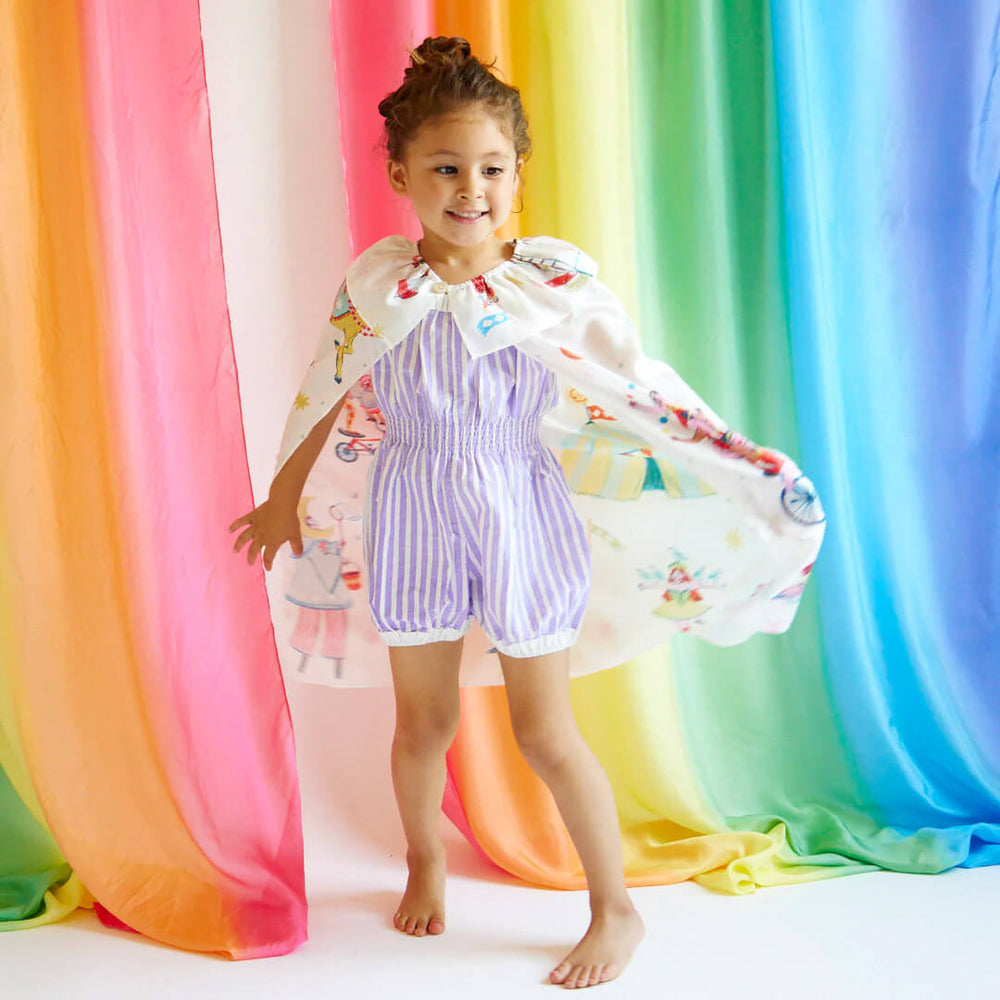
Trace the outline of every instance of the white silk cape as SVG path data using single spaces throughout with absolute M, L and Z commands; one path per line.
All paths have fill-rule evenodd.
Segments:
M 302 557 L 279 553 L 285 584 L 283 658 L 302 680 L 348 686 L 390 685 L 387 649 L 373 628 L 368 609 L 361 522 L 370 464 L 384 426 L 368 373 L 374 362 L 413 331 L 431 310 L 451 311 L 470 354 L 477 358 L 511 345 L 545 365 L 557 378 L 560 402 L 542 419 L 541 438 L 560 461 L 589 541 L 592 559 L 592 590 L 579 638 L 570 653 L 571 676 L 615 666 L 683 631 L 720 645 L 736 644 L 757 632 L 782 632 L 789 628 L 823 537 L 825 519 L 815 489 L 790 458 L 733 433 L 667 364 L 644 356 L 635 330 L 614 294 L 596 278 L 596 264 L 574 245 L 548 236 L 517 239 L 512 258 L 464 284 L 446 285 L 422 259 L 414 243 L 398 235 L 375 243 L 352 263 L 286 423 L 276 468 L 280 469 L 312 428 L 344 394 L 349 397 L 308 480 L 299 509 L 305 548 Z M 461 684 L 502 684 L 498 658 L 477 623 L 466 637 L 460 678 Z

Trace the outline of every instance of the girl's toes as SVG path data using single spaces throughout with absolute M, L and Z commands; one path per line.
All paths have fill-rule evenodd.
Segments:
M 443 921 L 435 917 L 428 922 L 427 929 L 428 933 L 434 935 L 443 933 L 445 927 Z
M 427 919 L 421 916 L 416 923 L 414 933 L 417 936 L 424 936 L 426 933 Z
M 592 968 L 592 970 L 588 985 L 592 986 L 596 985 L 602 981 L 602 973 L 604 972 L 605 966 L 601 965 L 597 965 Z
M 405 932 L 410 935 L 414 934 L 417 922 L 416 916 L 411 916 L 407 918 L 405 925 Z
M 578 987 L 583 968 L 579 966 L 573 966 L 565 981 L 564 986 L 568 988 L 576 988 Z
M 402 931 L 405 929 L 405 915 L 397 911 L 393 918 L 393 924 L 396 929 Z
M 562 962 L 550 972 L 550 981 L 557 984 L 564 983 L 566 979 L 571 967 L 568 962 Z

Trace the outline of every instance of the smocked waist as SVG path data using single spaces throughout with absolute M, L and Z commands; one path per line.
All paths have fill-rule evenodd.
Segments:
M 387 418 L 383 446 L 400 446 L 412 448 L 425 448 L 447 452 L 482 451 L 535 451 L 541 447 L 539 435 L 539 420 L 529 421 L 502 421 L 487 423 L 463 425 L 444 421 L 419 424 Z

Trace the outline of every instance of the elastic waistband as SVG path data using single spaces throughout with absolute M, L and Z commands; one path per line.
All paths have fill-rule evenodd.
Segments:
M 527 423 L 511 421 L 466 426 L 448 423 L 432 423 L 421 425 L 387 419 L 383 445 L 400 445 L 413 448 L 430 448 L 438 451 L 456 452 L 486 450 L 493 451 L 534 451 L 541 447 L 538 421 Z

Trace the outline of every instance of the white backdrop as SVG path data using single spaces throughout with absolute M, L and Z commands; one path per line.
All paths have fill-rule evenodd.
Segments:
M 327 0 L 202 0 L 202 24 L 224 261 L 250 471 L 256 502 L 266 499 L 286 414 L 328 315 L 349 258 Z M 390 689 L 334 690 L 288 680 L 303 794 L 310 895 L 344 883 L 337 858 L 369 854 L 399 857 L 404 844 L 390 787 L 389 750 L 394 719 Z M 268 590 L 276 617 L 283 601 L 276 573 L 268 576 Z

